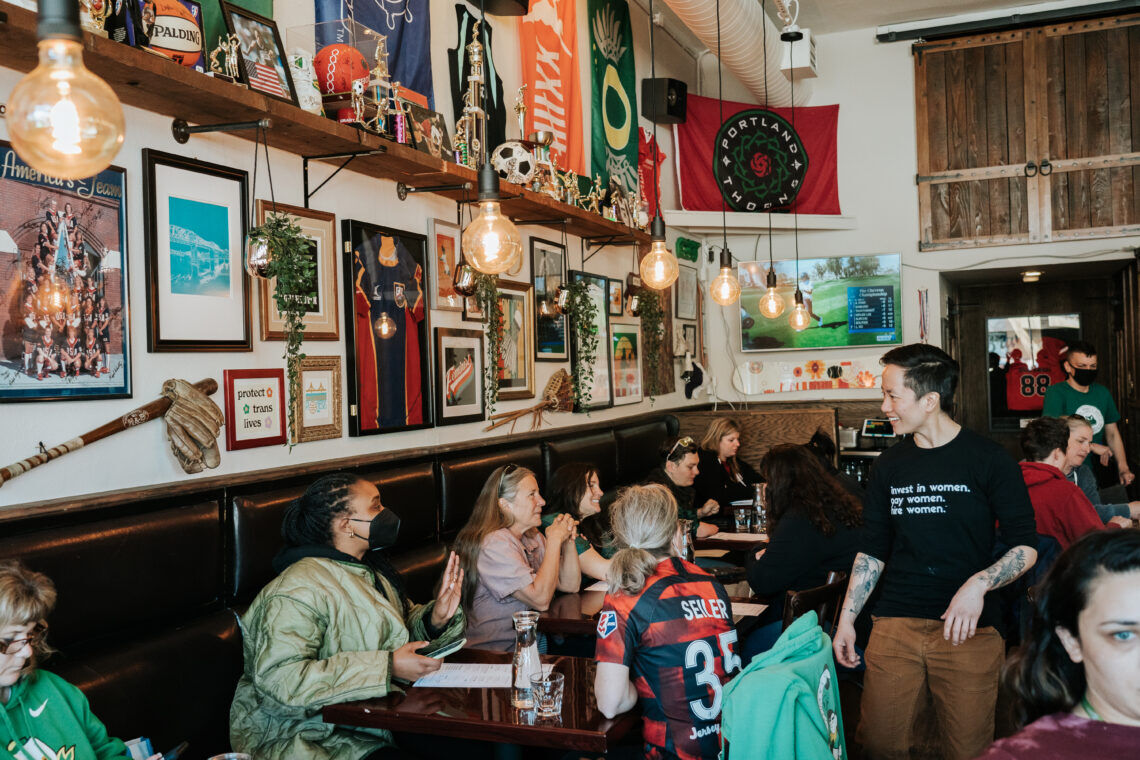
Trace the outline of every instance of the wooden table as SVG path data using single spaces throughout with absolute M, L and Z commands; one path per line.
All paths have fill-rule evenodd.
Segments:
M 604 601 L 605 591 L 583 591 L 578 593 L 560 595 L 555 598 L 546 612 L 541 613 L 538 623 L 539 630 L 550 634 L 595 636 L 597 628 L 597 617 Z M 731 601 L 735 603 L 757 603 L 753 600 L 734 597 Z M 747 616 L 734 615 L 734 622 L 738 623 Z
M 592 659 L 560 656 L 542 656 L 543 663 L 553 663 L 555 671 L 566 676 L 562 715 L 556 718 L 536 718 L 534 711 L 515 708 L 510 704 L 510 688 L 431 688 L 409 687 L 404 694 L 394 692 L 386 697 L 327 706 L 321 711 L 324 722 L 342 725 L 393 730 L 588 752 L 603 753 L 638 724 L 638 711 L 624 713 L 612 719 L 605 718 L 597 709 L 593 687 L 596 664 Z M 447 658 L 448 662 L 487 663 L 511 663 L 511 653 L 464 649 Z
M 720 532 L 707 537 L 693 539 L 693 545 L 695 549 L 716 549 L 740 552 L 744 552 L 758 545 L 767 545 L 767 534 L 739 534 L 728 532 Z M 736 540 L 726 536 L 750 536 L 751 538 L 740 540 Z

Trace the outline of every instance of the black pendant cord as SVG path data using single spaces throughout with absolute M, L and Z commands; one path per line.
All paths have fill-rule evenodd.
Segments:
M 765 108 L 770 109 L 769 82 L 768 77 L 767 34 L 767 24 L 769 20 L 766 14 L 766 0 L 761 0 L 762 10 L 762 15 L 764 20 L 765 26 L 763 41 L 763 65 L 765 89 Z M 768 208 L 768 215 L 769 266 L 769 274 L 774 271 L 773 255 L 772 222 L 772 209 Z
M 718 96 L 719 118 L 720 124 L 724 125 L 724 111 L 722 69 L 721 25 L 720 12 L 720 0 L 716 0 L 717 49 L 718 67 Z M 722 236 L 723 250 L 721 258 L 722 267 L 725 263 L 726 255 L 730 257 L 727 240 L 726 201 L 722 192 L 721 204 L 722 208 Z
M 800 293 L 799 282 L 799 261 L 798 238 L 798 196 L 801 187 L 797 189 L 792 202 L 792 208 L 794 224 L 794 236 L 796 271 L 796 292 Z M 794 98 L 794 87 L 795 77 L 793 70 L 793 75 L 790 79 L 791 112 L 792 132 L 796 135 L 795 124 L 796 106 Z M 793 60 L 794 51 L 793 48 L 794 42 L 789 40 L 789 61 Z
M 267 137 L 267 129 L 259 126 L 259 131 L 262 142 L 263 152 L 264 153 L 271 198 L 271 206 L 273 213 L 277 213 L 274 185 L 272 177 L 271 163 L 269 159 Z
M 254 152 L 254 159 L 252 180 L 250 198 L 249 200 L 250 204 L 248 220 L 248 226 L 254 226 L 256 205 L 256 192 L 258 172 L 259 154 L 259 146 L 257 138 L 260 132 L 260 125 L 255 133 Z
M 654 171 L 654 201 L 655 217 L 661 217 L 659 189 L 659 182 L 657 154 L 659 150 L 657 131 L 658 114 L 654 111 L 653 126 L 653 144 L 650 153 Z M 656 83 L 655 68 L 654 14 L 654 0 L 649 0 L 649 27 L 651 62 L 651 79 Z

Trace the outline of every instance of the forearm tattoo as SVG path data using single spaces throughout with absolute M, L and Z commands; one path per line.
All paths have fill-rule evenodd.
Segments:
M 1026 547 L 1018 546 L 1011 549 L 999 560 L 981 573 L 982 577 L 986 584 L 988 590 L 993 590 L 1009 584 L 1024 573 L 1032 565 L 1027 556 Z
M 858 553 L 855 559 L 844 605 L 844 611 L 855 617 L 861 612 L 874 588 L 885 566 L 884 562 L 862 553 Z

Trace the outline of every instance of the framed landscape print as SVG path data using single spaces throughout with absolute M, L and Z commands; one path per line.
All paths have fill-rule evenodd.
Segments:
M 611 338 L 612 371 L 614 390 L 614 406 L 640 402 L 643 398 L 643 384 L 641 364 L 640 322 L 635 320 L 616 320 L 610 322 Z
M 275 21 L 226 2 L 222 2 L 227 30 L 238 37 L 241 64 L 239 75 L 241 83 L 248 85 L 252 90 L 296 105 L 297 100 L 284 49 Z
M 607 311 L 609 316 L 622 316 L 624 310 L 623 287 L 622 280 L 610 278 L 607 282 L 607 294 L 608 302 Z
M 341 411 L 342 407 L 341 389 L 342 385 L 341 358 L 337 356 L 305 356 L 301 361 L 300 395 L 292 399 L 294 419 L 297 423 L 297 443 L 301 443 L 342 437 Z
M 336 272 L 336 239 L 335 214 L 257 199 L 256 204 L 256 224 L 262 225 L 270 212 L 289 215 L 299 225 L 308 242 L 307 256 L 315 263 L 313 277 L 305 293 L 297 296 L 305 301 L 306 311 L 304 318 L 304 340 L 339 340 L 339 320 Z M 258 289 L 260 324 L 260 337 L 263 341 L 284 339 L 283 318 L 276 308 L 274 296 L 276 281 L 258 278 Z
M 47 178 L 28 167 L 6 141 L 0 141 L 0 239 L 0 352 L 0 401 L 66 400 L 131 397 L 132 393 L 131 357 L 125 169 L 113 166 L 90 178 L 67 183 Z
M 504 400 L 533 398 L 535 394 L 534 365 L 534 343 L 533 287 L 529 284 L 499 280 L 498 288 L 503 316 L 502 356 L 498 374 L 499 391 L 498 398 Z
M 148 289 L 148 347 L 151 352 L 182 351 L 250 351 L 252 347 L 249 308 L 249 280 L 244 272 L 242 259 L 247 228 L 247 172 L 144 148 L 144 191 L 145 258 Z
M 485 418 L 484 395 L 483 389 L 484 337 L 482 331 L 445 328 L 435 328 L 436 408 L 436 424 L 440 426 L 470 422 L 481 421 Z
M 531 238 L 531 270 L 536 306 L 544 301 L 554 303 L 558 289 L 562 284 L 566 251 L 563 245 L 536 238 Z M 535 328 L 535 358 L 539 361 L 566 361 L 569 355 L 567 343 L 567 319 L 565 315 L 543 316 L 536 307 L 537 318 Z
M 593 366 L 593 378 L 588 409 L 577 409 L 574 411 L 585 411 L 613 407 L 613 391 L 610 360 L 610 343 L 608 326 L 607 303 L 608 299 L 607 278 L 601 276 L 579 271 L 571 270 L 569 274 L 571 283 L 583 280 L 587 283 L 588 291 L 596 309 L 596 314 L 593 329 L 598 338 L 596 355 Z M 571 340 L 572 354 L 571 359 L 572 365 L 578 361 L 578 347 L 575 341 Z
M 226 451 L 284 444 L 286 440 L 285 391 L 284 370 L 280 368 L 261 369 L 223 370 Z
M 429 223 L 429 246 L 431 253 L 431 278 L 435 285 L 431 291 L 431 309 L 459 312 L 463 311 L 463 298 L 454 289 L 453 277 L 457 269 L 460 249 L 460 227 L 454 223 L 439 219 L 432 219 Z
M 426 236 L 346 219 L 342 224 L 346 332 L 347 374 L 350 435 L 357 436 L 423 428 L 431 425 L 429 314 L 426 302 L 430 285 L 427 279 Z M 386 328 L 387 338 L 382 335 L 381 324 Z
M 676 312 L 674 318 L 684 320 L 692 320 L 697 318 L 697 294 L 698 288 L 697 269 L 683 265 L 678 267 L 679 273 L 675 286 L 676 300 L 675 306 Z

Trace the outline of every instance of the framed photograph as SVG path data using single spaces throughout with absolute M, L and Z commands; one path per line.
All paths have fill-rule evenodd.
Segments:
M 250 351 L 252 347 L 249 308 L 249 280 L 243 269 L 244 240 L 248 228 L 247 172 L 149 149 L 143 149 L 144 180 L 145 256 L 148 291 L 148 349 L 152 352 L 185 351 Z
M 483 391 L 484 337 L 482 331 L 445 328 L 435 328 L 436 407 L 438 411 L 435 422 L 439 426 L 479 421 L 485 419 L 484 395 Z
M 287 214 L 299 225 L 308 242 L 307 256 L 315 263 L 313 276 L 304 293 L 298 296 L 306 302 L 304 340 L 338 340 L 340 335 L 336 273 L 335 214 L 257 199 L 256 204 L 256 223 L 263 224 L 270 212 Z M 261 341 L 284 340 L 284 319 L 277 309 L 273 295 L 277 281 L 258 278 L 260 326 Z
M 505 400 L 534 398 L 535 392 L 534 365 L 534 330 L 533 289 L 531 284 L 499 280 L 498 287 L 503 316 L 503 331 L 501 364 L 498 373 L 499 399 Z
M 296 104 L 297 99 L 282 42 L 276 25 L 273 20 L 246 10 L 223 0 L 222 5 L 228 32 L 238 36 L 241 65 L 239 73 L 241 83 L 248 85 L 252 90 L 289 103 Z
M 483 317 L 483 313 L 480 308 L 476 297 L 472 295 L 463 298 L 463 315 L 462 319 L 466 321 L 482 323 Z
M 641 363 L 640 321 L 636 320 L 615 320 L 610 322 L 611 338 L 612 371 L 614 390 L 614 406 L 637 403 L 643 399 L 643 381 Z
M 431 251 L 431 278 L 435 285 L 431 291 L 431 309 L 463 312 L 463 298 L 454 290 L 453 276 L 457 268 L 460 249 L 461 231 L 457 224 L 439 219 L 431 219 L 429 223 L 429 247 Z
M 683 265 L 679 268 L 679 274 L 675 286 L 675 318 L 682 320 L 693 320 L 697 318 L 697 294 L 698 288 L 697 269 Z
M 432 425 L 430 375 L 429 312 L 426 301 L 430 284 L 427 280 L 427 241 L 424 235 L 346 219 L 342 224 L 344 284 L 346 309 L 347 372 L 350 436 L 360 436 L 424 428 Z
M 553 303 L 558 289 L 562 285 L 566 250 L 564 246 L 538 238 L 531 238 L 531 269 L 535 303 L 537 305 L 545 301 Z M 565 315 L 543 316 L 536 308 L 536 361 L 566 361 L 569 356 L 567 341 L 567 319 Z
M 426 153 L 436 158 L 447 160 L 454 160 L 454 151 L 443 116 L 423 106 L 413 103 L 407 103 L 405 111 L 407 117 L 414 146 L 418 151 Z
M 283 368 L 263 369 L 223 370 L 226 451 L 282 444 L 286 443 L 285 384 Z
M 90 178 L 66 183 L 48 178 L 29 168 L 6 141 L 0 141 L 0 239 L 0 319 L 0 401 L 26 401 L 125 398 L 132 396 L 130 321 L 128 302 L 128 248 L 125 169 L 113 166 Z
M 297 443 L 301 443 L 342 437 L 341 409 L 342 405 L 341 389 L 342 383 L 341 358 L 337 356 L 305 356 L 301 361 L 301 394 L 292 399 L 294 418 L 297 422 Z
M 682 333 L 686 351 L 699 360 L 697 340 L 697 328 L 696 324 L 684 324 L 682 327 Z
M 596 309 L 596 315 L 593 331 L 598 336 L 597 353 L 593 366 L 593 380 L 588 409 L 577 409 L 574 411 L 584 411 L 607 408 L 613 406 L 613 392 L 610 357 L 611 350 L 608 326 L 607 304 L 608 298 L 607 279 L 603 276 L 572 270 L 568 273 L 572 283 L 581 280 L 587 281 L 588 291 Z M 572 353 L 571 360 L 572 364 L 577 362 L 578 347 L 575 341 L 571 340 Z
M 624 309 L 623 284 L 621 280 L 610 278 L 608 281 L 608 291 L 607 289 L 608 301 L 607 312 L 609 316 L 615 316 L 619 317 L 623 315 Z

